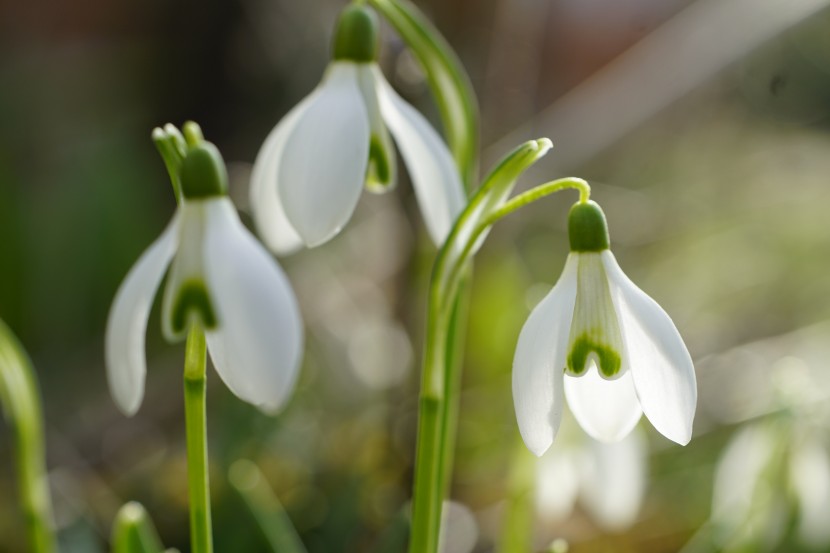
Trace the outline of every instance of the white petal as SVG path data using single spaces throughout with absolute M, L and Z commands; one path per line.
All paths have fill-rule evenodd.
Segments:
M 611 286 L 612 294 L 619 318 L 624 345 L 624 356 L 627 360 L 643 412 L 660 433 L 679 444 L 686 445 L 691 438 L 693 421 L 697 402 L 697 389 L 694 369 L 691 357 L 680 335 L 671 319 L 658 304 L 635 285 L 622 271 L 610 251 L 606 250 L 602 255 Z
M 458 215 L 466 203 L 465 196 L 459 174 L 449 150 L 439 135 L 420 113 L 398 96 L 387 82 L 378 68 L 374 65 L 373 69 L 382 114 L 399 148 L 408 168 L 428 232 L 437 245 L 442 244 Z
M 581 502 L 601 526 L 608 530 L 619 531 L 630 527 L 637 518 L 645 494 L 647 471 L 647 446 L 643 433 L 636 429 L 624 439 L 615 443 L 603 443 L 592 440 L 584 458 L 584 462 L 579 465 L 583 468 Z
M 357 80 L 357 65 L 349 62 L 336 62 L 331 64 L 318 93 L 300 115 L 288 137 L 278 169 L 278 193 L 289 222 L 306 244 L 311 247 L 322 244 L 338 233 L 352 215 L 362 190 L 368 161 L 370 133 L 367 113 Z
M 286 277 L 274 260 L 241 223 L 230 200 L 223 198 L 208 202 L 205 248 L 206 281 L 218 320 L 217 329 L 206 333 L 211 358 L 221 378 L 236 395 L 268 412 L 274 412 L 282 406 L 293 390 L 297 378 L 302 349 L 302 323 L 294 294 Z
M 728 527 L 744 526 L 748 523 L 752 512 L 764 512 L 770 499 L 769 488 L 769 479 L 763 477 L 770 463 L 775 446 L 775 438 L 766 427 L 758 424 L 741 429 L 732 439 L 719 459 L 715 473 L 712 503 L 712 517 L 719 523 Z
M 574 451 L 568 448 L 558 448 L 559 441 L 538 461 L 535 495 L 536 507 L 541 516 L 546 520 L 559 521 L 566 519 L 572 511 L 579 491 L 579 474 L 578 467 L 580 461 Z
M 552 444 L 561 423 L 563 404 L 562 390 L 567 346 L 576 293 L 576 281 L 577 259 L 575 255 L 569 255 L 559 280 L 550 292 L 534 309 L 521 330 L 514 357 L 512 379 L 514 406 L 521 435 L 528 448 L 540 457 Z
M 616 442 L 627 436 L 636 425 L 642 414 L 631 376 L 631 371 L 625 371 L 618 379 L 608 380 L 602 378 L 594 364 L 590 362 L 590 366 L 583 376 L 577 377 L 566 376 L 564 384 L 565 394 L 570 408 L 582 428 L 594 439 L 604 442 Z
M 119 408 L 128 416 L 135 414 L 141 403 L 144 391 L 144 381 L 146 373 L 145 336 L 148 318 L 156 292 L 178 244 L 179 216 L 177 212 L 164 232 L 143 254 L 130 271 L 118 290 L 109 314 L 105 340 L 105 357 L 110 390 Z
M 803 543 L 817 550 L 824 548 L 830 543 L 830 487 L 830 460 L 826 449 L 819 443 L 812 439 L 802 444 L 793 451 L 790 469 L 790 476 L 799 504 L 798 536 Z
M 303 113 L 319 94 L 319 88 L 305 98 L 286 115 L 268 135 L 258 154 L 252 170 L 250 189 L 250 199 L 252 214 L 258 232 L 267 246 L 278 255 L 286 255 L 295 251 L 304 244 L 286 217 L 281 201 L 277 192 L 277 178 L 281 161 L 290 135 Z

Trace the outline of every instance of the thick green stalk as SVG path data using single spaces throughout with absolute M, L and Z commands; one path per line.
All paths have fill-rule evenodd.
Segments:
M 206 345 L 204 333 L 199 325 L 193 325 L 187 337 L 184 377 L 184 391 L 189 495 L 190 512 L 191 550 L 194 553 L 212 553 L 213 547 L 212 541 L 206 418 Z
M 52 509 L 47 479 L 42 411 L 36 378 L 30 362 L 22 347 L 5 324 L 0 321 L 0 399 L 15 442 L 14 453 L 19 485 L 20 501 L 32 550 L 36 553 L 50 553 L 57 550 L 52 527 Z

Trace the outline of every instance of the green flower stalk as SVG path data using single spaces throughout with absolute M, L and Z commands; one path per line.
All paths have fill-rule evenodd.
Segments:
M 53 532 L 53 517 L 47 477 L 45 457 L 44 428 L 41 403 L 34 371 L 27 355 L 8 327 L 0 320 L 0 403 L 12 431 L 21 506 L 25 521 L 25 528 L 34 553 L 48 553 L 56 551 L 56 542 Z

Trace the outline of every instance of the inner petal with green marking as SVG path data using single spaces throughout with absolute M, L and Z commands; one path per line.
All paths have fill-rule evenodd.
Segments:
M 372 64 L 361 64 L 358 70 L 358 82 L 368 115 L 371 135 L 369 149 L 369 156 L 365 178 L 365 186 L 368 191 L 375 193 L 387 192 L 395 187 L 397 175 L 396 156 L 396 151 L 381 114 L 375 83 L 375 78 L 372 68 Z
M 579 253 L 577 273 L 577 291 L 569 341 L 566 372 L 573 376 L 583 375 L 593 362 L 603 377 L 609 379 L 619 377 L 622 366 L 622 339 L 617 316 L 611 296 L 607 275 L 599 253 Z
M 216 318 L 206 286 L 201 279 L 191 279 L 182 283 L 179 288 L 173 306 L 171 324 L 174 332 L 181 333 L 187 330 L 190 323 L 196 321 L 206 329 L 212 329 L 216 327 Z

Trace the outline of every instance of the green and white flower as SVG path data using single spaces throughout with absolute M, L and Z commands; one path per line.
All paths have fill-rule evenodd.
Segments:
M 521 331 L 513 363 L 513 398 L 520 430 L 527 447 L 537 455 L 543 454 L 553 442 L 561 421 L 564 396 L 577 420 L 589 435 L 600 441 L 619 441 L 633 429 L 643 413 L 664 436 L 684 446 L 690 440 L 697 396 L 694 368 L 688 351 L 671 319 L 659 305 L 625 276 L 610 250 L 605 216 L 595 202 L 576 203 L 569 214 L 569 234 L 571 250 L 559 281 L 533 311 Z
M 303 245 L 314 247 L 327 241 L 337 234 L 352 216 L 364 185 L 371 191 L 384 191 L 393 187 L 396 180 L 396 156 L 390 135 L 394 138 L 408 167 L 428 232 L 437 245 L 442 243 L 465 202 L 460 176 L 447 147 L 439 135 L 417 110 L 400 98 L 383 76 L 376 62 L 378 46 L 378 27 L 375 14 L 363 6 L 350 6 L 341 14 L 334 41 L 333 58 L 320 85 L 285 116 L 267 137 L 257 156 L 252 175 L 250 192 L 253 217 L 260 235 L 268 246 L 278 254 L 290 253 Z
M 110 390 L 119 408 L 128 416 L 137 412 L 143 397 L 146 371 L 145 344 L 146 327 L 155 294 L 166 271 L 170 267 L 163 300 L 162 327 L 165 337 L 172 342 L 183 340 L 192 324 L 198 324 L 205 330 L 209 354 L 220 377 L 238 397 L 269 412 L 279 409 L 292 391 L 297 377 L 302 348 L 302 324 L 296 300 L 287 278 L 267 251 L 242 224 L 227 193 L 227 173 L 220 154 L 212 144 L 204 142 L 188 149 L 181 166 L 180 175 L 182 196 L 179 208 L 165 231 L 145 252 L 131 270 L 118 291 L 110 312 L 106 333 L 105 354 Z

